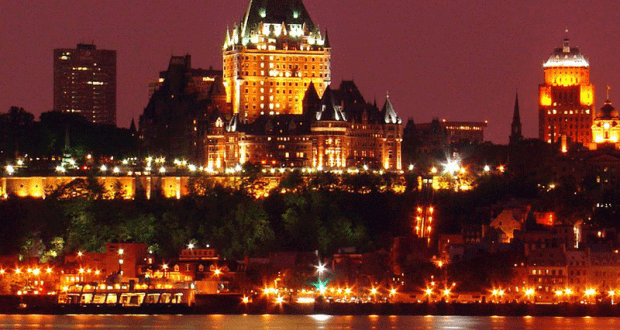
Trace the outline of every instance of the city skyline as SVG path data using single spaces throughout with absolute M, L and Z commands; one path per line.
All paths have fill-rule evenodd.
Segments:
M 436 117 L 452 120 L 489 120 L 485 138 L 497 143 L 507 143 L 515 92 L 519 92 L 523 133 L 526 138 L 537 137 L 538 120 L 537 116 L 538 86 L 542 81 L 542 64 L 566 36 L 588 57 L 591 65 L 591 79 L 595 86 L 595 107 L 600 109 L 605 98 L 605 85 L 612 86 L 611 101 L 619 99 L 615 86 L 620 87 L 620 63 L 614 55 L 620 46 L 612 43 L 620 29 L 612 24 L 620 10 L 619 3 L 538 3 L 514 4 L 474 2 L 466 6 L 454 2 L 414 3 L 399 1 L 388 6 L 372 2 L 351 11 L 351 2 L 305 1 L 313 20 L 323 30 L 327 29 L 332 47 L 332 84 L 338 84 L 343 79 L 354 79 L 364 95 L 383 103 L 386 92 L 404 121 L 411 116 L 418 123 L 427 122 Z M 153 5 L 144 3 L 111 3 L 102 8 L 92 1 L 67 1 L 60 4 L 34 2 L 31 6 L 15 3 L 7 4 L 3 10 L 6 34 L 0 54 L 0 72 L 5 81 L 0 97 L 4 113 L 12 105 L 23 107 L 36 115 L 53 109 L 53 69 L 51 57 L 54 48 L 71 47 L 80 42 L 93 42 L 103 49 L 113 49 L 118 51 L 118 127 L 128 127 L 132 118 L 137 118 L 148 102 L 148 85 L 166 65 L 170 55 L 191 54 L 196 67 L 222 69 L 221 50 L 227 28 L 239 21 L 248 1 L 190 2 L 175 8 L 171 3 Z

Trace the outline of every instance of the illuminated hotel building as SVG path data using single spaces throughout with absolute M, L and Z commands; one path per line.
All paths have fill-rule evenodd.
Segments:
M 543 64 L 544 78 L 544 83 L 539 86 L 539 138 L 549 143 L 555 142 L 565 137 L 572 143 L 589 144 L 592 140 L 592 134 L 591 130 L 594 113 L 594 87 L 589 78 L 590 70 L 588 60 L 582 55 L 577 47 L 570 47 L 568 39 L 564 39 L 563 47 L 556 48 L 548 60 Z
M 54 49 L 54 111 L 66 113 L 75 113 L 84 117 L 87 121 L 99 124 L 116 125 L 116 50 L 98 50 L 94 44 L 78 44 L 75 49 Z
M 301 0 L 251 0 L 247 11 L 242 20 L 226 33 L 226 39 L 223 46 L 223 63 L 224 83 L 226 90 L 227 102 L 232 104 L 233 114 L 239 114 L 241 122 L 253 122 L 260 114 L 301 114 L 303 97 L 311 81 L 315 86 L 320 97 L 331 81 L 330 58 L 330 47 L 326 32 L 324 37 L 311 19 Z
M 180 157 L 184 154 L 189 154 L 207 169 L 218 172 L 234 169 L 240 164 L 249 163 L 272 168 L 292 168 L 339 169 L 350 167 L 392 170 L 401 170 L 402 121 L 388 96 L 382 107 L 366 102 L 353 81 L 342 81 L 337 88 L 330 87 L 330 48 L 327 35 L 323 36 L 310 18 L 301 0 L 251 0 L 242 21 L 227 33 L 223 49 L 223 78 L 216 77 L 204 97 L 199 93 L 193 93 L 198 87 L 188 64 L 172 70 L 179 75 L 167 74 L 154 94 L 140 119 L 140 136 L 151 153 L 159 152 L 168 157 Z

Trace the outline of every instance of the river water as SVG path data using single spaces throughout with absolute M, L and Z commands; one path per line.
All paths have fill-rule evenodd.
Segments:
M 251 330 L 274 329 L 292 329 L 297 330 L 314 329 L 337 330 L 380 329 L 437 329 L 456 330 L 465 329 L 488 330 L 519 330 L 523 329 L 540 330 L 577 330 L 620 329 L 620 318 L 560 317 L 477 317 L 455 316 L 338 316 L 316 315 L 161 315 L 65 315 L 58 316 L 42 315 L 0 315 L 0 329 L 162 329 L 246 329 Z

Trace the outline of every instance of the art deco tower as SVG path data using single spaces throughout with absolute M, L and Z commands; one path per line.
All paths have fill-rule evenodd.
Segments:
M 248 8 L 241 22 L 235 25 L 231 31 L 227 31 L 223 49 L 224 84 L 226 89 L 227 102 L 232 104 L 233 113 L 238 114 L 241 121 L 252 122 L 261 114 L 301 114 L 303 97 L 310 83 L 314 84 L 320 97 L 331 81 L 330 62 L 330 48 L 327 33 L 323 36 L 308 14 L 302 0 L 250 0 Z
M 589 79 L 589 62 L 580 52 L 577 47 L 570 47 L 568 39 L 564 39 L 563 47 L 556 48 L 548 60 L 543 64 L 544 78 L 544 83 L 539 86 L 539 138 L 549 143 L 559 141 L 563 135 L 572 143 L 588 144 L 592 139 L 591 129 L 594 112 L 594 88 Z

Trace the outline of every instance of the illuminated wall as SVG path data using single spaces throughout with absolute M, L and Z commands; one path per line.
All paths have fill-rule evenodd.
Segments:
M 254 121 L 260 114 L 301 114 L 303 98 L 309 84 L 313 82 L 320 97 L 331 80 L 330 59 L 330 53 L 329 49 L 317 50 L 266 50 L 242 48 L 224 52 L 224 83 L 227 95 L 227 101 L 233 105 L 233 112 L 241 115 L 242 120 Z
M 302 114 L 302 101 L 309 84 L 313 82 L 320 97 L 331 81 L 331 49 L 327 36 L 321 33 L 318 26 L 313 23 L 301 0 L 264 0 L 262 1 L 251 1 L 242 22 L 226 32 L 226 37 L 223 47 L 223 70 L 227 101 L 232 104 L 233 112 L 239 113 L 242 121 L 252 122 L 261 114 Z

